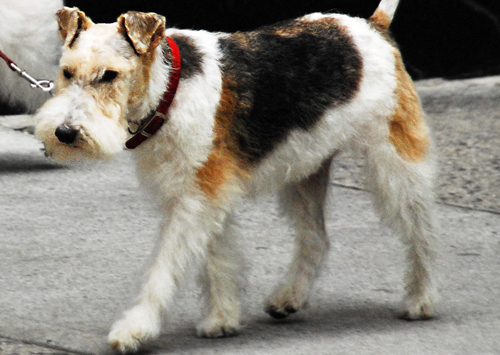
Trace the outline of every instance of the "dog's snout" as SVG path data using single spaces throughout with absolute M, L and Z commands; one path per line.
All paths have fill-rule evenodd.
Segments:
M 79 130 L 64 124 L 58 127 L 55 132 L 56 137 L 58 138 L 60 142 L 67 144 L 71 144 L 74 143 L 78 134 Z

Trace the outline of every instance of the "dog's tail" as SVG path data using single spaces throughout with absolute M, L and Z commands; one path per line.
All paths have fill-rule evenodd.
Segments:
M 394 16 L 400 0 L 381 0 L 377 8 L 369 20 L 377 27 L 384 31 L 388 29 Z

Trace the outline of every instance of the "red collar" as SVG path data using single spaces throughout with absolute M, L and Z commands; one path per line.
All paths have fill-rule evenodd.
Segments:
M 174 40 L 167 36 L 166 39 L 170 48 L 172 56 L 172 67 L 168 86 L 160 102 L 152 119 L 148 123 L 141 127 L 135 132 L 134 132 L 132 137 L 126 141 L 125 146 L 128 149 L 134 149 L 158 131 L 168 118 L 167 116 L 167 112 L 174 98 L 179 82 L 181 71 L 181 58 L 179 50 Z

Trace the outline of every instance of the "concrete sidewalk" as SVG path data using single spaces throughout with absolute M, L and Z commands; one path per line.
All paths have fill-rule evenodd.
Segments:
M 292 251 L 291 231 L 278 216 L 273 198 L 246 203 L 240 214 L 242 245 L 247 254 L 247 286 L 243 292 L 246 327 L 238 337 L 214 340 L 200 339 L 194 335 L 194 325 L 201 316 L 199 293 L 192 274 L 182 288 L 174 312 L 168 316 L 162 335 L 147 349 L 150 354 L 429 354 L 500 354 L 500 152 L 500 77 L 456 82 L 428 81 L 417 84 L 435 133 L 436 149 L 441 158 L 438 183 L 439 217 L 442 226 L 438 267 L 441 278 L 440 316 L 433 321 L 407 322 L 395 317 L 403 292 L 402 285 L 404 263 L 401 243 L 380 225 L 372 210 L 369 194 L 356 188 L 361 184 L 358 172 L 362 163 L 356 156 L 347 154 L 335 163 L 327 213 L 327 227 L 331 240 L 330 257 L 312 298 L 310 308 L 283 321 L 272 320 L 262 310 L 262 301 L 284 273 Z M 5 127 L 12 124 L 10 119 L 0 118 L 0 251 L 0 354 L 97 354 L 107 352 L 106 339 L 109 327 L 134 296 L 141 269 L 153 246 L 158 220 L 135 178 L 130 153 L 124 153 L 112 162 L 65 167 L 46 160 L 40 151 L 41 145 L 31 135 Z

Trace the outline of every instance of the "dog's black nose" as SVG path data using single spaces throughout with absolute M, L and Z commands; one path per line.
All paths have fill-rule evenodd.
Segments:
M 67 144 L 71 144 L 75 142 L 77 136 L 79 131 L 78 130 L 64 124 L 58 127 L 55 132 L 56 137 L 58 138 L 60 142 Z

